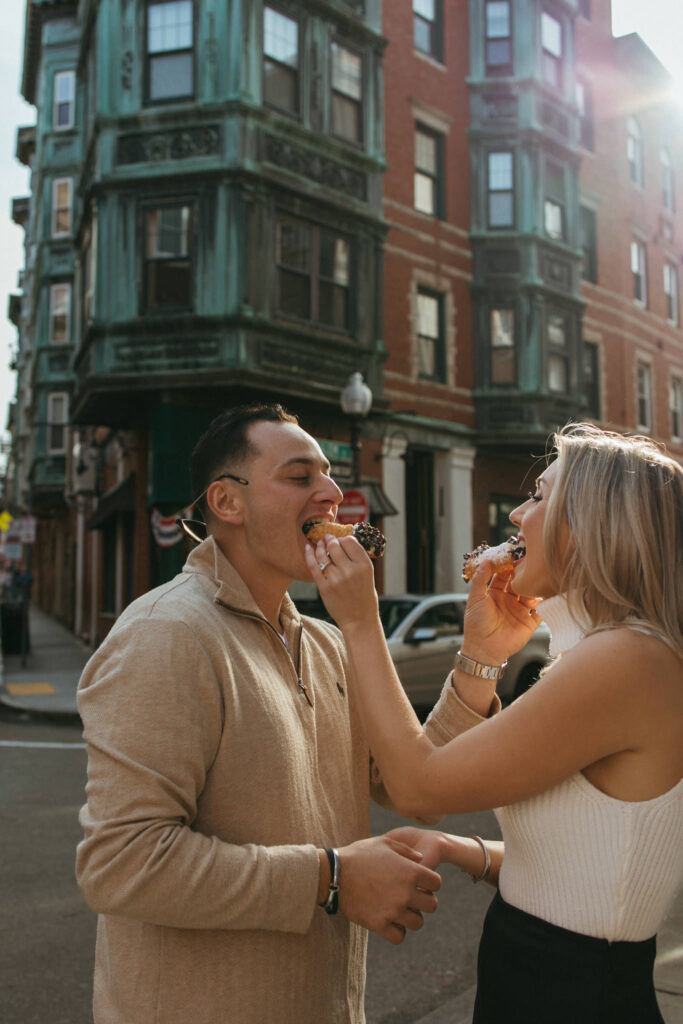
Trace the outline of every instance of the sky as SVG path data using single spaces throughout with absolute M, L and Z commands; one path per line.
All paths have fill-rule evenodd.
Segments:
M 23 264 L 23 230 L 11 221 L 11 198 L 29 194 L 28 170 L 15 159 L 17 127 L 35 123 L 35 110 L 24 101 L 20 95 L 23 47 L 25 0 L 0 0 L 0 38 L 4 39 L 2 60 L 0 64 L 0 104 L 6 113 L 0 121 L 0 424 L 0 440 L 6 441 L 7 406 L 14 396 L 15 376 L 9 369 L 12 353 L 16 347 L 16 329 L 7 318 L 7 307 L 10 294 L 17 291 L 18 274 Z M 616 36 L 636 31 L 675 78 L 678 94 L 683 104 L 683 61 L 680 54 L 683 37 L 683 0 L 612 0 L 613 32 Z M 0 448 L 0 467 L 5 463 Z M 398 0 L 384 0 L 393 3 Z

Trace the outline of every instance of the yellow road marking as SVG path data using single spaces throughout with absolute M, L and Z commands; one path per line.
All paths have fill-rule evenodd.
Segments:
M 24 683 L 10 683 L 6 684 L 6 688 L 10 695 L 15 696 L 32 695 L 51 694 L 55 693 L 54 687 L 47 682 L 26 682 Z

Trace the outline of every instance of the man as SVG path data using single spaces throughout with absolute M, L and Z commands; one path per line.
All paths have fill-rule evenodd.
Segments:
M 348 678 L 347 661 L 339 631 L 325 622 L 300 617 L 286 590 L 294 579 L 309 579 L 302 526 L 310 519 L 334 519 L 341 496 L 320 447 L 279 405 L 232 409 L 217 418 L 197 445 L 192 460 L 193 487 L 206 517 L 208 538 L 192 552 L 180 576 L 130 605 L 85 669 L 79 692 L 79 707 L 89 748 L 87 803 L 80 814 L 86 837 L 78 848 L 77 876 L 88 902 L 99 913 L 94 1000 L 96 1024 L 362 1023 L 367 927 L 397 944 L 435 908 L 440 877 L 422 863 L 420 853 L 388 836 L 369 839 L 369 794 L 383 798 L 377 777 L 371 784 L 368 752 Z

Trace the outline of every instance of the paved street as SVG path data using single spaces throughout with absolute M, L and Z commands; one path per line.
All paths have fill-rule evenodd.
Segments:
M 6 658 L 0 690 L 0 861 L 3 866 L 0 888 L 3 922 L 0 950 L 2 1024 L 90 1024 L 95 919 L 82 900 L 74 878 L 74 850 L 80 836 L 77 814 L 83 799 L 86 759 L 78 720 L 74 715 L 76 681 L 88 650 L 46 616 L 32 612 L 31 633 L 34 648 L 23 668 L 15 656 Z M 393 947 L 375 936 L 370 936 L 366 1008 L 368 1024 L 467 1024 L 471 1019 L 477 940 L 492 890 L 484 885 L 473 886 L 467 876 L 445 866 L 439 913 L 427 919 L 422 933 L 410 934 L 401 947 Z M 683 1024 L 683 892 L 661 932 L 656 977 L 660 1004 L 667 1024 Z M 442 826 L 450 831 L 488 836 L 497 834 L 492 813 L 449 817 Z M 373 833 L 384 832 L 401 822 L 399 817 L 373 807 Z

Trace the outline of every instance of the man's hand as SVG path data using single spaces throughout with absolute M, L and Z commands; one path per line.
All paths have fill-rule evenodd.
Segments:
M 410 847 L 414 850 L 422 854 L 422 865 L 429 868 L 434 869 L 445 859 L 447 848 L 447 840 L 442 832 L 417 828 L 413 826 L 403 826 L 390 831 L 387 836 Z
M 419 930 L 423 924 L 423 913 L 433 913 L 439 904 L 434 894 L 441 886 L 441 877 L 422 862 L 421 852 L 406 843 L 386 835 L 356 842 L 339 850 L 340 864 L 339 908 L 347 918 L 377 933 L 397 946 L 403 941 L 407 930 Z

